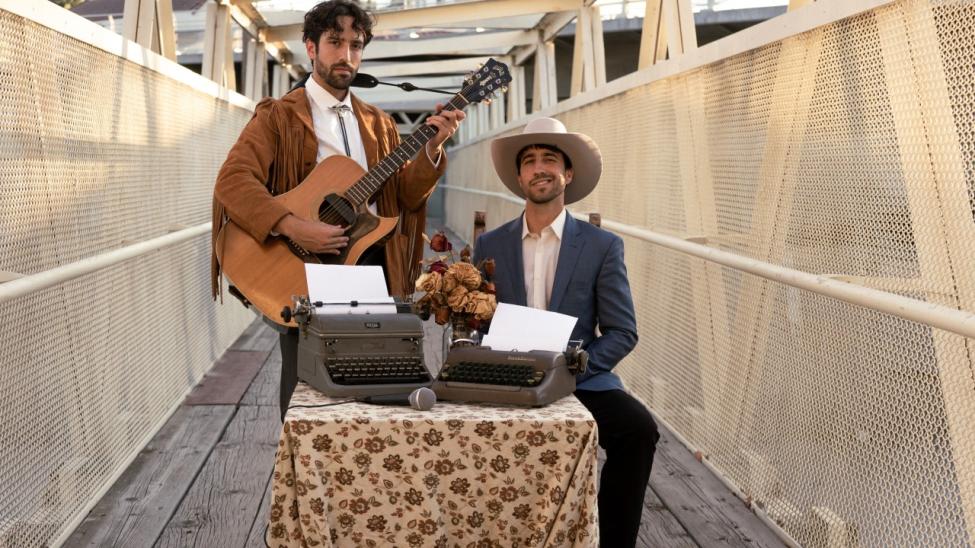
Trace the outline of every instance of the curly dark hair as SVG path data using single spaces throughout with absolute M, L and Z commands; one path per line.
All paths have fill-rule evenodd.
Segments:
M 375 21 L 372 15 L 353 0 L 330 0 L 319 3 L 312 8 L 304 15 L 303 41 L 312 40 L 317 48 L 321 35 L 327 31 L 341 32 L 341 27 L 338 22 L 338 18 L 342 16 L 349 16 L 353 17 L 352 28 L 363 35 L 365 44 L 369 43 L 373 37 L 372 30 Z

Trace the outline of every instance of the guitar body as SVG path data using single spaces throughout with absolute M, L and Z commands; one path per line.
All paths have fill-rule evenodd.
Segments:
M 295 326 L 294 322 L 284 322 L 280 314 L 283 308 L 291 304 L 292 296 L 308 295 L 304 263 L 354 265 L 368 248 L 388 236 L 398 224 L 398 218 L 378 217 L 372 214 L 364 203 L 355 208 L 354 220 L 347 232 L 349 242 L 339 255 L 327 255 L 303 254 L 283 237 L 270 237 L 264 242 L 258 242 L 249 234 L 231 221 L 226 223 L 218 236 L 218 249 L 222 248 L 221 268 L 227 277 L 263 315 L 284 326 Z M 346 157 L 335 155 L 327 158 L 317 165 L 299 186 L 286 193 L 273 198 L 286 206 L 291 213 L 305 220 L 319 220 L 321 207 L 327 197 L 342 197 L 365 173 L 356 162 Z

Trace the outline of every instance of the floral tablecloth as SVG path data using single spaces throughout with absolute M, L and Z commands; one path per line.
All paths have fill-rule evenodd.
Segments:
M 596 426 L 590 414 L 573 395 L 543 408 L 534 409 L 439 402 L 431 411 L 356 403 L 317 408 L 294 408 L 288 411 L 277 451 L 266 540 L 271 547 L 287 546 L 520 547 L 598 546 L 596 491 Z M 300 382 L 291 405 L 315 405 L 333 401 Z

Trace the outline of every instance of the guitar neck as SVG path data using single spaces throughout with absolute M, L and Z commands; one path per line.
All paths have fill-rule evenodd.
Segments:
M 399 145 L 347 190 L 345 197 L 357 206 L 366 202 L 389 178 L 394 173 L 419 152 L 437 133 L 437 128 L 424 123 L 410 135 L 404 139 Z M 469 102 L 460 94 L 456 94 L 442 110 L 462 110 Z

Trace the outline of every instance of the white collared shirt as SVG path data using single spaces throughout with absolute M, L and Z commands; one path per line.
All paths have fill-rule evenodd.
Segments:
M 305 85 L 307 94 L 309 98 L 314 129 L 318 142 L 318 149 L 315 161 L 319 163 L 326 158 L 335 155 L 346 155 L 342 132 L 337 113 L 330 108 L 339 104 L 345 104 L 350 110 L 343 115 L 352 159 L 358 163 L 364 170 L 368 171 L 368 166 L 364 146 L 358 124 L 358 120 L 351 101 L 351 92 L 347 93 L 344 100 L 340 101 L 316 82 L 314 78 L 309 77 Z M 367 206 L 371 212 L 378 215 L 376 205 L 372 203 Z
M 539 309 L 546 310 L 550 302 L 558 260 L 560 248 L 567 213 L 564 208 L 550 225 L 541 230 L 539 234 L 530 233 L 523 213 L 523 229 L 522 233 L 524 278 L 528 306 Z

